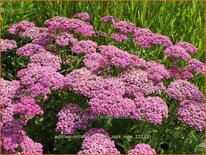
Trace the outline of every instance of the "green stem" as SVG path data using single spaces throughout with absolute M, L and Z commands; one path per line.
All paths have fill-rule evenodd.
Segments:
M 167 129 L 168 125 L 170 125 L 174 117 L 176 110 L 177 105 L 174 105 L 174 107 L 172 107 L 171 112 L 170 118 L 169 116 L 167 123 L 166 121 L 165 126 L 164 124 L 162 130 L 157 134 L 162 136 L 159 137 L 161 138 L 157 138 L 159 139 L 157 143 L 156 148 L 157 149 L 159 145 L 162 140 L 162 139 L 165 134 L 165 130 Z
M 180 142 L 179 143 L 180 147 L 178 148 L 185 148 L 184 145 L 185 140 L 187 139 L 189 134 L 190 134 L 190 130 L 187 129 L 185 132 L 183 127 L 182 132 L 184 133 L 183 136 L 184 136 Z M 175 152 L 177 152 L 176 149 Z
M 195 152 L 195 150 L 198 144 L 200 144 L 202 140 L 202 134 L 201 132 L 197 140 L 197 142 L 193 145 L 194 146 L 190 148 L 193 148 L 190 150 Z

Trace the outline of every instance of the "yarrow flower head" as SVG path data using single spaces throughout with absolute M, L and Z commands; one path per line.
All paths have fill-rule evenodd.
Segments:
M 87 54 L 96 53 L 97 43 L 94 42 L 90 40 L 83 40 L 78 42 L 72 46 L 71 51 L 77 54 L 82 54 L 80 53 L 84 54 Z
M 131 33 L 135 31 L 136 27 L 133 23 L 130 23 L 126 21 L 120 21 L 115 23 L 114 22 L 113 28 L 116 29 L 120 30 L 121 32 L 126 34 Z
M 99 74 L 97 73 L 99 73 L 103 70 L 105 70 L 109 69 L 109 61 L 107 57 L 105 57 L 98 53 L 93 53 L 89 54 L 86 54 L 84 57 L 84 58 L 83 62 L 87 69 L 89 69 L 91 72 Z
M 58 120 L 56 131 L 61 132 L 61 134 L 73 134 L 76 130 L 81 129 L 85 129 L 87 127 L 90 117 L 90 116 L 87 111 L 83 110 L 82 108 L 75 104 L 71 104 L 64 106 L 58 114 L 58 116 L 59 122 Z
M 42 52 L 44 53 L 39 53 L 35 54 L 30 57 L 30 62 L 33 66 L 34 64 L 37 65 L 44 66 L 48 66 L 52 67 L 56 70 L 60 70 L 62 61 L 60 57 L 53 54 L 49 52 Z
M 82 150 L 77 153 L 80 154 L 120 154 L 120 153 L 115 147 L 114 141 L 112 141 L 110 137 L 104 133 L 101 133 L 97 132 L 92 135 L 88 136 L 85 137 L 82 144 Z M 90 132 L 89 130 L 88 132 Z
M 90 71 L 85 68 L 82 68 L 80 69 L 75 70 L 67 75 L 66 74 L 65 81 L 65 86 L 64 84 L 65 89 L 73 90 L 74 91 L 90 98 L 93 97 L 94 97 L 99 94 L 99 93 L 105 89 L 110 91 L 115 90 L 116 92 L 117 93 L 123 95 L 125 92 L 122 85 L 124 84 L 118 80 L 107 79 L 100 76 L 98 76 L 94 74 Z
M 35 54 L 40 53 L 46 52 L 45 48 L 43 46 L 36 44 L 29 43 L 17 49 L 17 54 L 20 55 L 29 57 Z
M 112 33 L 110 36 L 110 38 L 116 41 L 117 42 L 122 42 L 128 39 L 128 36 L 126 34 L 122 33 Z
M 3 125 L 2 132 L 2 136 L 3 152 L 11 154 L 42 154 L 43 152 L 43 148 L 42 144 L 35 142 L 30 138 L 29 138 L 23 130 L 21 126 L 18 122 L 13 122 L 15 121 L 7 123 L 4 127 Z
M 9 153 L 13 153 L 13 155 L 16 151 L 16 149 L 23 140 L 26 135 L 25 131 L 23 129 L 21 124 L 17 121 L 10 121 L 8 122 L 4 124 L 3 124 L 1 132 L 2 139 L 3 151 L 8 151 Z
M 80 13 L 75 13 L 77 14 L 73 15 L 73 18 L 76 18 L 81 20 L 86 21 L 90 20 L 91 18 L 87 12 L 82 12 Z
M 81 26 L 74 30 L 74 34 L 80 34 L 85 37 L 91 37 L 95 35 L 96 34 L 92 25 L 88 24 L 85 24 Z
M 165 90 L 165 87 L 163 83 L 161 82 L 155 83 L 151 80 L 148 78 L 148 74 L 146 71 L 140 70 L 130 69 L 132 70 L 129 70 L 122 72 L 120 76 L 120 80 L 125 84 L 125 90 L 127 95 L 132 96 L 141 96 L 148 95 L 154 93 L 161 93 L 161 91 Z
M 163 53 L 172 58 L 173 60 L 174 61 L 175 61 L 180 58 L 181 58 L 186 61 L 188 61 L 192 58 L 191 57 L 182 46 L 178 45 L 172 45 L 174 46 L 170 46 L 163 51 Z
M 167 88 L 166 92 L 169 97 L 180 101 L 189 100 L 200 101 L 200 103 L 203 99 L 204 101 L 204 96 L 202 92 L 198 90 L 198 88 L 196 86 L 189 82 L 185 80 L 175 80 L 175 81 L 170 83 L 169 87 Z
M 148 74 L 148 78 L 158 82 L 164 79 L 168 79 L 169 77 L 169 72 L 166 67 L 162 64 L 159 63 L 155 61 L 150 61 L 146 63 L 147 70 Z
M 133 100 L 126 98 L 121 97 L 123 96 L 118 95 L 118 93 L 113 90 L 113 91 L 102 90 L 95 98 L 90 99 L 89 104 L 92 112 L 100 115 L 104 115 L 116 117 L 130 117 L 133 115 L 135 107 Z
M 157 124 L 161 124 L 161 123 L 163 119 L 164 118 L 168 116 L 168 108 L 166 103 L 159 97 L 150 97 L 146 98 L 142 97 L 138 97 L 134 100 L 136 107 L 136 112 L 137 110 L 139 114 L 140 113 L 141 118 L 143 118 L 147 120 L 151 123 Z
M 98 49 L 99 49 L 101 54 L 109 59 L 110 64 L 117 67 L 121 68 L 125 68 L 130 66 L 133 67 L 144 67 L 145 63 L 145 60 L 138 57 L 139 56 L 132 55 L 125 51 L 119 49 L 115 46 L 109 45 L 110 46 L 103 45 L 101 46 L 99 46 Z
M 181 76 L 179 72 L 179 68 L 176 66 L 171 66 L 169 69 L 170 76 L 168 77 L 173 78 L 181 78 Z
M 189 61 L 189 65 L 188 66 L 191 71 L 194 71 L 200 74 L 203 74 L 203 76 L 206 72 L 206 65 L 202 62 L 196 59 L 192 59 Z
M 172 78 L 183 79 L 187 79 L 187 80 L 192 78 L 195 76 L 187 69 L 189 68 L 185 67 L 180 68 L 176 66 L 171 66 L 169 69 L 169 77 Z
M 109 137 L 109 135 L 104 129 L 100 128 L 93 128 L 91 129 L 84 134 L 84 138 L 90 137 L 91 136 L 97 133 L 100 134 L 102 134 Z
M 185 101 L 181 102 L 177 109 L 177 115 L 179 120 L 183 123 L 191 127 L 194 127 L 196 130 L 200 131 L 204 130 L 205 126 L 205 108 L 206 108 L 205 104 L 201 104 L 198 102 L 191 100 L 183 100 Z
M 48 34 L 48 29 L 47 28 L 39 27 L 33 27 L 29 29 L 28 29 L 23 32 L 21 32 L 20 31 L 19 36 L 23 38 L 28 38 L 33 40 L 34 39 L 42 35 L 47 34 Z
M 35 24 L 28 21 L 22 21 L 16 24 L 14 24 L 9 27 L 8 32 L 13 35 L 17 35 L 21 32 L 23 32 L 31 28 L 35 27 Z
M 106 37 L 107 35 L 107 33 L 102 31 L 98 31 L 97 30 L 96 35 L 102 37 Z
M 64 76 L 57 72 L 56 71 L 53 67 L 49 66 L 44 66 L 34 65 L 22 70 L 24 71 L 19 78 L 20 78 L 20 82 L 22 86 L 26 87 L 29 92 L 34 96 L 43 95 L 49 94 L 51 90 L 56 90 L 63 87 L 64 83 Z
M 149 155 L 155 155 L 156 153 L 156 152 L 150 145 L 146 144 L 138 144 L 134 146 L 136 147 L 135 148 L 131 150 L 129 150 L 128 154 L 132 154 L 130 155 L 134 154 Z
M 73 35 L 70 34 L 66 32 L 63 32 L 59 34 L 55 37 L 55 41 L 57 45 L 65 47 L 64 46 L 72 45 L 76 43 L 77 43 L 77 39 L 74 38 Z
M 120 20 L 118 18 L 114 16 L 109 15 L 107 16 L 102 17 L 100 21 L 104 23 L 107 23 L 112 21 L 117 22 Z
M 148 29 L 144 28 L 137 28 L 134 30 L 133 41 L 133 42 L 139 45 L 143 48 L 150 48 L 152 46 L 152 42 L 153 38 L 152 38 L 154 34 Z
M 45 21 L 44 23 L 51 32 L 55 32 L 57 30 L 65 30 L 65 31 L 69 29 L 69 27 L 70 19 L 63 17 L 57 16 L 55 17 L 54 17 Z
M 43 152 L 43 148 L 42 144 L 39 143 L 34 141 L 30 138 L 28 136 L 24 136 L 24 138 L 22 142 L 20 144 L 16 149 L 17 151 L 19 148 L 20 152 L 16 151 L 17 152 L 21 154 L 29 154 L 33 155 L 38 154 L 42 154 Z
M 193 78 L 194 77 L 192 73 L 188 71 L 189 70 L 185 67 L 182 67 L 181 70 L 181 75 L 182 79 L 188 79 L 186 80 Z
M 4 52 L 15 49 L 16 47 L 17 49 L 17 45 L 15 41 L 13 40 L 5 39 L 1 39 L 0 42 L 1 43 L 0 48 L 0 52 Z
M 187 52 L 192 53 L 196 53 L 198 50 L 195 46 L 187 42 L 180 42 L 176 44 L 176 45 L 180 46 L 186 50 Z
M 164 47 L 168 47 L 172 45 L 173 45 L 173 44 L 170 39 L 169 37 L 163 35 L 157 34 L 153 34 L 151 38 L 152 44 L 155 45 L 163 45 Z
M 0 86 L 1 90 L 2 90 L 4 91 L 0 91 L 1 102 L 0 103 L 1 108 L 3 108 L 11 105 L 12 103 L 12 99 L 16 96 L 17 92 L 20 88 L 20 82 L 16 80 L 10 81 L 5 80 L 2 78 L 1 77 Z
M 32 97 L 23 97 L 25 98 L 21 98 L 19 102 L 13 105 L 14 111 L 14 113 L 21 114 L 21 116 L 25 117 L 23 119 L 27 118 L 26 119 L 36 116 L 37 115 L 39 115 L 43 113 L 43 110 L 42 112 L 41 108 Z

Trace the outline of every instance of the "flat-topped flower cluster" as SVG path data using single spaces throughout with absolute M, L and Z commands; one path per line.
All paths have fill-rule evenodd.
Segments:
M 121 154 L 115 147 L 114 141 L 110 138 L 108 133 L 102 129 L 88 129 L 88 124 L 99 115 L 104 115 L 114 117 L 125 117 L 136 120 L 146 120 L 151 123 L 159 125 L 168 117 L 169 109 L 166 97 L 162 97 L 161 92 L 172 99 L 180 102 L 176 112 L 179 120 L 184 124 L 199 131 L 204 130 L 205 124 L 205 112 L 204 95 L 196 86 L 188 81 L 198 74 L 205 74 L 206 71 L 205 64 L 189 55 L 192 53 L 197 53 L 198 49 L 188 42 L 181 42 L 173 44 L 169 37 L 153 33 L 149 29 L 137 27 L 132 23 L 126 21 L 122 21 L 116 17 L 112 16 L 105 16 L 99 21 L 112 25 L 113 32 L 110 34 L 101 31 L 97 31 L 91 23 L 91 18 L 87 12 L 76 13 L 72 18 L 60 17 L 54 17 L 45 21 L 45 27 L 37 27 L 35 24 L 28 21 L 24 21 L 11 25 L 8 32 L 20 39 L 27 39 L 28 43 L 18 48 L 15 40 L 1 39 L 1 52 L 16 52 L 19 57 L 26 57 L 29 61 L 27 67 L 19 70 L 16 75 L 18 79 L 10 81 L 1 79 L 1 94 L 2 124 L 1 122 L 2 131 L 3 153 L 10 153 L 37 154 L 43 153 L 43 145 L 29 138 L 23 128 L 29 119 L 42 114 L 41 104 L 37 98 L 43 99 L 54 91 L 59 90 L 66 92 L 71 91 L 83 95 L 88 98 L 88 108 L 84 109 L 76 103 L 69 103 L 60 110 L 57 116 L 58 120 L 56 131 L 64 135 L 73 134 L 78 130 L 88 130 L 83 140 L 82 149 L 78 154 Z M 96 40 L 101 38 L 108 38 L 117 42 L 123 42 L 129 39 L 142 48 L 148 48 L 159 45 L 164 48 L 162 53 L 166 56 L 168 61 L 172 61 L 170 67 L 153 60 L 147 61 L 139 56 L 132 54 L 113 45 L 98 45 Z M 81 57 L 82 60 L 81 65 L 69 72 L 63 72 L 62 66 L 65 62 L 65 55 L 61 55 L 61 50 L 73 57 Z M 127 153 L 131 154 L 156 154 L 155 150 L 147 144 L 135 144 L 134 148 Z M 186 66 L 180 67 L 176 64 L 181 61 L 185 61 Z M 116 75 L 111 75 L 107 72 L 116 72 Z

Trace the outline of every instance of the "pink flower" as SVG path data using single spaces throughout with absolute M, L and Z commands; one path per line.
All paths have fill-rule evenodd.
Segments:
M 198 50 L 196 47 L 191 44 L 187 42 L 180 42 L 175 45 L 177 45 L 181 46 L 183 48 L 187 51 L 191 53 L 196 53 Z
M 35 24 L 28 21 L 22 21 L 16 24 L 14 24 L 9 27 L 8 32 L 13 35 L 17 35 L 21 32 L 23 32 L 31 28 L 35 27 Z
M 109 16 L 106 16 L 102 17 L 100 21 L 104 23 L 108 23 L 108 22 L 112 21 L 116 22 L 120 20 L 117 18 L 118 17 L 107 15 Z
M 166 92 L 170 98 L 173 98 L 180 101 L 188 100 L 201 101 L 204 99 L 204 96 L 202 92 L 198 90 L 198 88 L 196 86 L 189 82 L 185 80 L 176 80 L 172 82 L 171 82 L 169 86 L 166 91 Z
M 107 57 L 105 57 L 98 53 L 92 53 L 90 54 L 86 54 L 84 57 L 84 58 L 83 62 L 87 69 L 88 69 L 93 72 L 98 74 L 99 73 L 103 70 L 105 70 L 109 69 L 109 61 Z
M 128 154 L 135 155 L 133 154 L 137 154 L 138 155 L 138 154 L 145 155 L 155 155 L 156 153 L 156 152 L 153 148 L 152 149 L 150 145 L 146 144 L 139 144 L 135 145 L 135 148 L 129 151 Z
M 103 129 L 100 133 L 98 129 L 98 132 L 97 132 L 92 135 L 90 135 L 86 133 L 87 135 L 84 139 L 82 145 L 82 150 L 77 153 L 79 154 L 120 154 L 120 153 L 115 147 L 114 141 L 112 141 L 112 140 L 104 130 Z M 91 133 L 90 131 L 87 132 Z
M 17 49 L 17 54 L 20 55 L 26 56 L 29 57 L 35 54 L 40 53 L 46 52 L 45 48 L 42 46 L 35 44 L 29 43 Z
M 177 115 L 179 120 L 183 123 L 191 127 L 193 127 L 197 130 L 200 131 L 204 130 L 205 126 L 205 104 L 201 104 L 198 102 L 191 100 L 183 100 L 185 101 L 181 102 L 177 109 Z
M 75 13 L 77 14 L 73 15 L 73 18 L 76 18 L 81 20 L 86 21 L 90 20 L 91 18 L 87 12 L 82 12 L 80 13 Z
M 2 39 L 0 41 L 1 45 L 0 46 L 0 52 L 4 52 L 15 49 L 16 47 L 17 49 L 17 45 L 15 41 L 14 40 Z
M 86 111 L 85 111 L 77 105 L 75 104 L 71 104 L 64 106 L 58 114 L 58 116 L 59 122 L 58 120 L 56 131 L 61 132 L 61 134 L 73 134 L 76 130 L 81 129 L 85 129 L 87 127 L 90 117 L 89 113 Z
M 172 58 L 176 60 L 176 59 L 181 58 L 186 61 L 189 61 L 191 58 L 191 56 L 187 53 L 185 49 L 178 45 L 173 45 L 175 46 L 170 46 L 163 51 L 164 53 L 165 54 Z
M 128 39 L 128 36 L 122 33 L 112 33 L 110 36 L 110 38 L 116 41 L 116 42 L 120 42 L 124 41 Z
M 78 42 L 72 46 L 71 51 L 77 54 L 82 54 L 80 53 L 84 54 L 87 54 L 96 53 L 97 43 L 90 40 L 83 40 Z
M 48 66 L 52 67 L 57 70 L 60 70 L 62 61 L 60 57 L 53 54 L 49 52 L 42 52 L 44 53 L 39 53 L 35 54 L 30 57 L 30 64 L 28 65 L 33 65 Z
M 65 46 L 72 45 L 78 42 L 77 39 L 74 38 L 73 35 L 70 34 L 66 32 L 63 32 L 59 34 L 55 37 L 55 41 L 57 45 L 61 46 Z
M 206 67 L 204 63 L 196 59 L 191 59 L 189 62 L 189 66 L 188 64 L 189 69 L 196 72 L 200 74 L 203 74 L 203 76 L 206 72 Z

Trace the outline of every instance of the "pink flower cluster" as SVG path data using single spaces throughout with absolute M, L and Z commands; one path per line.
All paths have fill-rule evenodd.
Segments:
M 196 59 L 191 59 L 189 62 L 189 66 L 188 64 L 189 69 L 196 72 L 200 74 L 203 74 L 203 76 L 206 72 L 206 68 L 205 64 L 200 61 Z
M 114 141 L 112 141 L 112 140 L 104 130 L 100 129 L 95 129 L 97 130 L 92 129 L 92 132 L 90 129 L 85 135 L 82 145 L 82 150 L 77 153 L 80 154 L 120 154 L 120 153 L 115 147 Z
M 176 66 L 172 66 L 169 68 L 170 74 L 169 72 L 170 76 L 169 74 L 170 78 L 186 79 L 187 79 L 187 80 L 192 78 L 195 76 L 188 70 L 189 69 L 185 67 L 179 68 Z
M 94 73 L 98 74 L 99 73 L 103 70 L 105 70 L 109 69 L 109 61 L 107 57 L 105 57 L 102 55 L 98 53 L 93 53 L 89 54 L 86 54 L 84 57 L 83 62 L 86 68 Z
M 155 34 L 150 31 L 149 29 L 141 28 L 136 28 L 134 31 L 133 40 L 134 42 L 144 48 L 149 48 L 153 45 L 162 45 L 166 47 L 168 47 L 172 45 L 172 43 L 169 37 L 164 36 L 159 34 Z
M 73 18 L 75 18 L 85 21 L 91 20 L 89 19 L 91 18 L 87 12 L 80 12 L 82 13 L 78 13 L 73 16 Z
M 138 154 L 145 155 L 155 155 L 156 153 L 156 152 L 153 148 L 152 149 L 150 145 L 146 144 L 139 144 L 135 145 L 135 148 L 131 150 L 129 150 L 128 154 L 130 155 L 135 154 L 140 155 Z
M 88 54 L 95 53 L 96 51 L 97 45 L 98 44 L 90 40 L 83 40 L 81 41 L 80 41 L 75 44 L 74 45 L 73 47 L 72 45 L 71 51 L 74 53 L 79 54 L 83 53 L 81 54 Z
M 77 43 L 77 41 L 71 34 L 64 32 L 63 32 L 59 34 L 55 37 L 55 41 L 57 45 L 62 46 L 67 46 L 71 44 L 73 45 L 73 44 Z
M 112 33 L 110 36 L 110 38 L 116 41 L 116 42 L 120 42 L 124 41 L 128 39 L 128 36 L 126 34 L 122 33 Z
M 47 28 L 37 27 L 32 27 L 28 29 L 27 29 L 24 31 L 19 33 L 19 36 L 23 38 L 32 39 L 32 40 L 39 37 L 40 36 L 48 34 L 48 29 Z
M 34 66 L 32 65 L 46 66 L 51 67 L 57 70 L 60 70 L 61 69 L 61 65 L 62 61 L 61 58 L 49 52 L 42 52 L 44 53 L 39 53 L 35 54 L 30 57 L 30 64 L 28 65 Z
M 4 91 L 0 91 L 1 99 L 1 100 L 0 104 L 2 108 L 6 107 L 12 104 L 12 100 L 14 99 L 16 95 L 18 90 L 19 90 L 20 86 L 20 82 L 16 80 L 10 81 L 5 80 L 2 78 L 1 77 L 0 86 L 1 90 L 2 90 Z
M 108 46 L 103 45 L 98 47 L 98 50 L 99 48 L 101 54 L 109 59 L 110 64 L 117 67 L 121 68 L 125 68 L 130 66 L 133 67 L 144 67 L 145 63 L 145 60 L 138 57 L 138 56 L 130 54 L 127 52 L 119 49 L 115 46 L 111 45 Z
M 29 119 L 37 115 L 43 114 L 42 113 L 42 111 L 40 107 L 33 98 L 29 97 L 24 97 L 19 100 L 15 100 L 15 97 L 17 97 L 18 92 L 21 86 L 19 81 L 7 81 L 3 79 L 1 79 L 1 87 L 3 91 L 1 91 L 1 114 L 2 118 L 1 127 L 1 138 L 3 147 L 3 152 L 6 153 L 12 154 L 16 153 L 33 154 L 38 154 L 36 153 L 42 154 L 43 150 L 41 144 L 33 141 L 33 140 L 28 137 L 23 129 L 23 125 L 25 125 Z M 20 153 L 18 149 L 22 149 Z
M 24 46 L 17 49 L 17 54 L 20 55 L 29 57 L 35 54 L 40 53 L 46 52 L 45 48 L 43 46 L 36 44 L 29 43 L 29 44 L 24 45 Z
M 135 100 L 136 111 L 135 114 L 139 114 L 134 116 L 136 117 L 134 118 L 144 118 L 150 122 L 151 123 L 157 124 L 161 124 L 164 117 L 165 119 L 168 115 L 168 109 L 167 105 L 164 100 L 163 100 L 159 97 L 149 97 L 147 98 L 141 97 L 137 98 Z
M 196 130 L 201 131 L 205 129 L 205 107 L 206 109 L 205 104 L 200 104 L 199 102 L 191 100 L 183 100 L 185 101 L 181 102 L 177 109 L 177 115 L 179 120 L 185 124 L 191 127 L 194 127 Z
M 147 72 L 143 70 L 138 70 L 132 69 L 121 73 L 120 78 L 120 79 L 125 85 L 125 90 L 127 95 L 130 96 L 141 96 L 148 95 L 154 93 L 160 94 L 162 91 L 166 89 L 162 81 L 161 81 L 157 83 L 149 79 L 149 76 Z
M 75 104 L 71 104 L 64 106 L 58 114 L 58 116 L 57 114 L 59 120 L 57 124 L 56 131 L 61 132 L 61 134 L 73 134 L 76 130 L 81 129 L 85 129 L 90 121 L 88 120 L 92 118 L 92 114 L 91 112 L 87 110 L 83 110 L 82 108 Z
M 200 102 L 204 100 L 204 96 L 202 92 L 198 90 L 198 88 L 189 82 L 185 80 L 175 80 L 175 81 L 170 83 L 169 87 L 167 88 L 166 92 L 168 95 L 170 97 L 179 101 L 190 100 L 198 101 Z
M 21 21 L 20 23 L 14 24 L 9 27 L 8 32 L 13 35 L 17 35 L 21 32 L 23 32 L 31 28 L 35 27 L 35 24 L 27 21 Z
M 108 22 L 112 21 L 116 22 L 120 20 L 118 18 L 114 16 L 109 15 L 107 16 L 102 17 L 100 21 L 104 23 L 108 23 Z
M 124 84 L 117 79 L 110 79 L 99 76 L 96 75 L 91 72 L 85 68 L 80 68 L 82 69 L 75 70 L 68 74 L 65 78 L 65 84 L 64 86 L 66 89 L 75 91 L 75 92 L 83 95 L 88 97 L 89 98 L 94 97 L 99 94 L 102 90 L 114 91 L 119 94 L 124 94 L 124 89 L 122 89 L 124 86 Z
M 35 142 L 30 138 L 27 136 L 21 125 L 19 122 L 13 121 L 12 122 L 8 122 L 2 126 L 2 139 L 3 149 L 3 153 L 10 154 L 42 154 L 43 152 L 43 147 L 40 143 L 36 142 Z
M 192 58 L 191 57 L 182 46 L 178 45 L 172 45 L 174 46 L 170 46 L 162 52 L 164 52 L 164 54 L 165 54 L 172 58 L 173 61 L 175 61 L 180 58 L 181 58 L 186 61 L 188 61 Z
M 13 49 L 17 48 L 17 45 L 15 41 L 13 40 L 5 39 L 1 39 L 0 42 L 0 52 L 5 52 L 9 50 L 13 50 Z
M 47 66 L 31 65 L 24 69 L 18 71 L 17 75 L 20 79 L 20 82 L 21 84 L 31 96 L 39 96 L 48 94 L 52 91 L 50 90 L 56 90 L 62 88 L 64 85 L 64 76 L 56 71 L 52 66 Z

